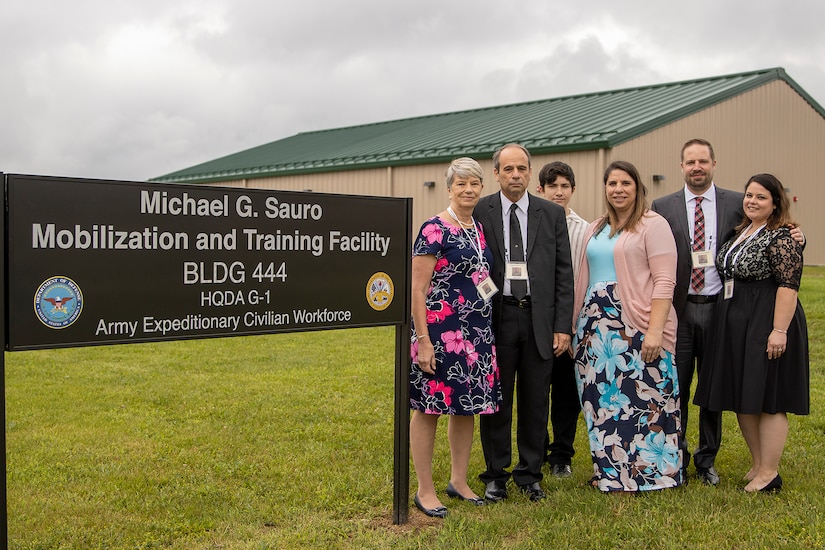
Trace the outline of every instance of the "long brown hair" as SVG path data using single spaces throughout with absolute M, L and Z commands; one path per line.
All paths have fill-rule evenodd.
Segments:
M 647 189 L 641 181 L 638 171 L 634 165 L 626 161 L 619 160 L 611 163 L 605 170 L 603 180 L 606 186 L 610 173 L 614 170 L 621 170 L 627 173 L 635 183 L 636 187 L 636 199 L 629 217 L 624 224 L 619 225 L 618 215 L 615 209 L 610 203 L 605 196 L 606 212 L 596 227 L 594 234 L 598 234 L 606 225 L 610 224 L 610 232 L 609 237 L 613 237 L 617 233 L 624 230 L 633 232 L 649 208 L 646 197 Z
M 775 229 L 786 226 L 793 227 L 797 225 L 791 216 L 790 211 L 790 202 L 787 197 L 784 187 L 780 181 L 772 174 L 765 173 L 763 174 L 757 174 L 748 179 L 745 189 L 747 193 L 748 186 L 753 182 L 760 184 L 770 193 L 775 209 L 768 218 L 766 224 L 767 229 Z M 737 233 L 749 226 L 751 222 L 746 215 L 743 220 L 736 228 Z

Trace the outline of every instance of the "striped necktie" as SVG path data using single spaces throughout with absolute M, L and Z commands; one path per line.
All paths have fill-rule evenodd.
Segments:
M 705 251 L 705 236 L 704 215 L 701 205 L 702 197 L 695 197 L 694 228 L 693 251 Z M 693 268 L 691 275 L 691 287 L 694 292 L 699 294 L 704 287 L 705 281 L 705 275 L 704 268 Z

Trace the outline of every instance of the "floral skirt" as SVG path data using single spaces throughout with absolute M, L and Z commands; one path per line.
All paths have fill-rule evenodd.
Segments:
M 594 468 L 594 482 L 601 491 L 645 491 L 677 486 L 683 484 L 682 453 L 679 447 L 681 428 L 679 387 L 673 354 L 663 349 L 658 361 L 646 364 L 641 357 L 641 348 L 644 335 L 635 328 L 624 324 L 615 282 L 601 282 L 592 285 L 588 290 L 583 309 L 578 319 L 574 344 L 578 388 L 587 429 Z

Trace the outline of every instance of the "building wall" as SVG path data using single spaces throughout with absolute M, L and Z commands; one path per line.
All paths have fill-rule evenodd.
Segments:
M 217 186 L 266 189 L 359 195 L 394 196 L 387 175 L 388 168 L 376 169 L 332 172 L 291 176 L 257 178 L 211 184 Z
M 766 85 L 689 116 L 608 150 L 598 150 L 534 156 L 532 160 L 533 176 L 529 191 L 536 194 L 539 170 L 545 163 L 555 160 L 567 162 L 575 170 L 577 186 L 570 206 L 589 221 L 604 213 L 602 178 L 605 167 L 613 160 L 627 160 L 636 165 L 647 188 L 649 201 L 682 188 L 683 182 L 680 167 L 680 151 L 684 142 L 695 137 L 705 138 L 713 144 L 717 160 L 715 183 L 721 187 L 742 190 L 749 176 L 762 172 L 770 172 L 777 176 L 789 190 L 794 218 L 799 222 L 808 238 L 804 261 L 808 265 L 825 265 L 825 228 L 825 216 L 817 215 L 817 202 L 822 195 L 822 176 L 819 169 L 818 155 L 825 150 L 825 120 L 784 81 L 775 81 Z M 427 218 L 444 210 L 448 203 L 444 174 L 448 163 L 429 164 L 245 180 L 217 184 L 224 186 L 413 198 L 413 232 Z M 484 171 L 484 194 L 498 192 L 490 159 L 477 158 Z M 654 173 L 665 177 L 660 183 L 653 182 Z M 425 187 L 423 182 L 435 182 L 433 187 Z
M 428 218 L 446 209 L 448 202 L 445 173 L 448 166 L 446 163 L 430 164 L 292 176 L 259 178 L 207 184 L 224 187 L 270 189 L 327 193 L 405 197 L 413 197 L 413 224 L 415 229 Z M 539 169 L 546 163 L 556 160 L 566 162 L 572 166 L 576 174 L 577 188 L 571 203 L 572 209 L 588 208 L 591 203 L 601 201 L 600 188 L 589 184 L 594 181 L 601 181 L 602 168 L 598 161 L 599 155 L 589 151 L 551 155 L 538 155 L 532 158 L 533 175 L 529 191 L 536 195 Z M 477 158 L 484 172 L 484 195 L 499 191 L 493 172 L 492 159 Z M 424 186 L 425 182 L 433 182 L 433 186 Z M 585 182 L 580 188 L 577 182 Z
M 825 119 L 784 81 L 775 81 L 663 127 L 613 148 L 607 156 L 607 163 L 614 159 L 629 160 L 636 165 L 648 189 L 651 200 L 682 188 L 684 183 L 679 165 L 681 146 L 688 140 L 695 137 L 705 138 L 713 144 L 717 164 L 714 181 L 720 187 L 743 191 L 749 177 L 758 173 L 768 172 L 778 177 L 788 190 L 792 215 L 801 226 L 808 239 L 805 251 L 805 265 L 825 265 L 825 241 L 820 236 L 825 234 L 825 217 L 818 213 L 817 201 L 822 197 L 823 176 L 818 157 L 825 149 Z M 664 174 L 665 180 L 658 184 L 653 183 L 652 174 Z

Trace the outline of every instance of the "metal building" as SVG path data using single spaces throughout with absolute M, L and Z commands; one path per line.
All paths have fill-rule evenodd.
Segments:
M 485 194 L 499 190 L 492 173 L 491 154 L 501 145 L 516 141 L 532 151 L 533 177 L 531 190 L 535 190 L 539 168 L 553 159 L 567 162 L 574 168 L 577 184 L 571 207 L 590 221 L 603 212 L 602 178 L 605 167 L 614 160 L 628 160 L 638 167 L 652 200 L 684 186 L 679 164 L 681 145 L 690 138 L 702 137 L 713 143 L 717 158 L 716 185 L 742 191 L 751 174 L 773 172 L 788 189 L 793 215 L 809 238 L 804 257 L 806 265 L 825 265 L 825 217 L 816 214 L 818 201 L 825 197 L 818 158 L 825 150 L 825 110 L 779 67 L 729 75 L 556 98 L 335 129 L 303 133 L 158 177 L 152 181 L 349 194 L 414 197 L 414 230 L 426 218 L 444 209 L 447 203 L 444 172 L 450 159 L 467 155 L 480 161 L 485 171 Z

